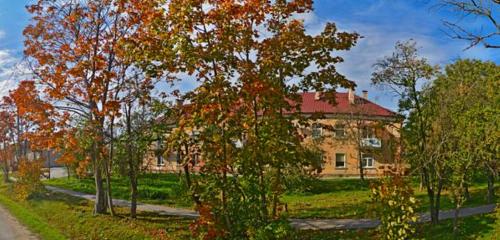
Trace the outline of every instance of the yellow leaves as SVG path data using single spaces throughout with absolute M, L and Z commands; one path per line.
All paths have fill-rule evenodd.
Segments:
M 20 159 L 19 164 L 19 168 L 17 174 L 17 181 L 14 186 L 14 191 L 18 199 L 22 200 L 26 200 L 33 194 L 39 192 L 43 190 L 43 185 L 41 182 L 40 177 L 42 173 L 42 169 L 44 160 L 42 159 L 38 159 L 31 161 L 25 159 Z

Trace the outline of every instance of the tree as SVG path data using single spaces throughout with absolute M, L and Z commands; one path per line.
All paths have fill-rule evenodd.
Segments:
M 445 67 L 445 73 L 438 77 L 429 90 L 433 98 L 432 102 L 427 106 L 435 109 L 435 113 L 431 116 L 432 126 L 431 139 L 434 138 L 441 142 L 439 152 L 440 157 L 444 158 L 449 172 L 448 182 L 455 204 L 454 234 L 458 234 L 458 211 L 466 200 L 466 187 L 474 172 L 478 170 L 488 177 L 488 200 L 494 193 L 494 188 L 490 182 L 494 183 L 497 174 L 496 161 L 498 153 L 494 144 L 499 140 L 497 119 L 499 115 L 498 108 L 498 97 L 489 89 L 499 82 L 494 79 L 499 77 L 500 71 L 499 66 L 491 62 L 483 62 L 476 60 L 460 60 Z
M 302 21 L 293 19 L 294 15 L 312 11 L 312 0 L 277 1 L 200 1 L 174 0 L 165 5 L 157 6 L 159 12 L 146 30 L 145 34 L 136 40 L 135 49 L 138 64 L 153 76 L 167 72 L 184 73 L 195 77 L 199 83 L 198 87 L 182 96 L 189 104 L 180 117 L 178 131 L 174 135 L 177 142 L 188 143 L 196 139 L 203 163 L 200 174 L 204 177 L 193 179 L 191 189 L 195 191 L 194 198 L 201 215 L 197 229 L 208 238 L 239 238 L 272 234 L 265 228 L 281 216 L 279 199 L 284 190 L 286 176 L 295 170 L 306 165 L 300 140 L 292 121 L 299 119 L 297 111 L 300 106 L 300 90 L 312 89 L 324 92 L 330 101 L 337 86 L 350 87 L 355 85 L 336 71 L 335 64 L 341 62 L 342 58 L 331 55 L 334 50 L 349 50 L 356 42 L 358 34 L 339 32 L 333 23 L 329 23 L 321 34 L 314 36 L 306 34 Z
M 463 23 L 444 20 L 444 25 L 449 29 L 449 35 L 453 38 L 469 41 L 470 43 L 467 49 L 474 47 L 481 44 L 486 48 L 492 48 L 496 49 L 500 48 L 500 44 L 496 40 L 500 39 L 500 20 L 498 14 L 500 11 L 500 1 L 496 0 L 441 0 L 441 5 L 456 12 L 461 15 L 460 20 L 467 17 L 474 17 L 486 23 L 482 24 L 480 29 L 474 31 L 466 29 Z
M 109 207 L 113 215 L 111 192 L 109 157 L 107 147 L 110 142 L 106 127 L 119 114 L 120 106 L 119 95 L 123 81 L 127 76 L 130 64 L 122 58 L 123 54 L 122 42 L 136 30 L 135 23 L 130 15 L 125 14 L 125 1 L 104 0 L 100 1 L 89 0 L 83 1 L 63 1 L 41 0 L 27 7 L 28 11 L 33 15 L 32 21 L 24 30 L 25 40 L 25 53 L 28 57 L 36 78 L 36 86 L 44 93 L 39 96 L 62 116 L 66 116 L 65 120 L 68 126 L 76 126 L 78 122 L 85 123 L 83 131 L 86 138 L 90 140 L 90 148 L 88 152 L 88 156 L 92 165 L 96 188 L 96 199 L 94 209 L 95 214 L 105 213 Z M 57 124 L 62 128 L 64 124 Z
M 118 158 L 126 159 L 126 167 L 130 183 L 131 203 L 130 214 L 131 218 L 136 218 L 138 190 L 138 179 L 143 161 L 156 136 L 165 134 L 162 132 L 158 132 L 157 124 L 158 117 L 152 109 L 153 103 L 150 94 L 150 90 L 154 84 L 141 76 L 136 76 L 127 79 L 124 84 L 123 109 L 124 117 L 121 124 L 122 128 L 121 134 L 119 137 L 119 143 L 117 147 L 119 152 Z
M 9 182 L 9 178 L 10 166 L 14 159 L 15 127 L 15 121 L 14 114 L 10 111 L 8 102 L 10 102 L 10 98 L 4 97 L 0 103 L 0 162 L 3 174 L 3 180 L 5 183 Z
M 430 126 L 429 113 L 424 107 L 423 98 L 428 97 L 418 88 L 427 81 L 432 79 L 437 73 L 438 69 L 430 65 L 425 58 L 419 58 L 415 40 L 410 40 L 405 42 L 397 42 L 395 48 L 395 52 L 390 56 L 378 61 L 375 65 L 375 70 L 372 75 L 372 83 L 377 86 L 381 86 L 389 89 L 399 97 L 399 112 L 408 114 L 408 119 L 402 136 L 405 140 L 406 159 L 413 164 L 414 168 L 419 170 L 428 195 L 432 222 L 437 224 L 438 218 L 441 191 L 444 183 L 442 163 L 430 156 L 431 152 L 427 150 Z

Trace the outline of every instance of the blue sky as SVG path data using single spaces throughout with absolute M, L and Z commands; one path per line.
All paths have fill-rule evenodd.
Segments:
M 361 34 L 364 38 L 360 40 L 357 46 L 348 52 L 339 53 L 345 58 L 345 62 L 338 66 L 339 71 L 358 84 L 357 93 L 365 89 L 369 91 L 369 98 L 382 105 L 395 110 L 397 109 L 397 100 L 389 93 L 376 88 L 370 85 L 370 75 L 373 70 L 372 66 L 376 60 L 390 54 L 396 41 L 411 39 L 416 40 L 421 48 L 421 55 L 429 59 L 432 64 L 444 65 L 460 58 L 476 58 L 484 60 L 490 60 L 500 64 L 500 50 L 486 49 L 480 46 L 464 51 L 468 44 L 464 41 L 452 39 L 445 34 L 442 19 L 460 21 L 468 29 L 474 30 L 486 26 L 482 20 L 471 17 L 461 18 L 456 14 L 442 8 L 436 7 L 436 1 L 430 0 L 315 0 L 315 11 L 302 16 L 305 21 L 307 30 L 311 33 L 318 33 L 327 22 L 335 22 L 340 29 L 347 31 L 355 31 Z M 8 89 L 14 87 L 16 82 L 21 76 L 15 73 L 21 71 L 18 63 L 22 58 L 23 40 L 22 31 L 30 19 L 24 7 L 31 0 L 0 0 L 0 95 L 7 93 Z M 182 85 L 184 89 L 192 87 L 193 83 L 188 81 Z M 498 18 L 500 11 L 500 7 L 495 9 L 493 14 Z

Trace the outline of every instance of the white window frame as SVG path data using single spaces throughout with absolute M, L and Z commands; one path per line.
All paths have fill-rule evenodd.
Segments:
M 362 167 L 365 168 L 374 168 L 375 166 L 375 160 L 372 154 L 366 154 L 362 153 Z M 371 162 L 371 165 L 368 165 L 368 162 Z
M 344 153 L 335 153 L 335 168 L 347 168 L 347 155 Z M 339 155 L 343 155 L 343 166 L 338 166 L 337 163 L 337 156 Z
M 347 137 L 347 133 L 346 128 L 344 125 L 336 125 L 334 128 L 334 133 L 336 138 L 345 138 Z M 341 129 L 343 133 L 343 135 L 342 136 L 338 136 L 337 133 L 338 129 L 339 130 Z
M 312 123 L 312 128 L 311 135 L 313 139 L 315 139 L 319 138 L 323 136 L 323 126 L 322 128 L 321 124 L 315 123 L 313 125 Z M 319 135 L 315 135 L 316 130 L 317 131 L 319 131 Z

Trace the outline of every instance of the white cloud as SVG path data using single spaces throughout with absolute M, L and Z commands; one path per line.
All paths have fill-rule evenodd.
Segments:
M 357 91 L 365 90 L 369 90 L 369 98 L 393 110 L 397 110 L 397 98 L 390 93 L 382 90 L 371 85 L 371 74 L 373 71 L 373 65 L 377 60 L 389 55 L 394 51 L 394 46 L 397 41 L 404 41 L 410 39 L 414 39 L 420 48 L 419 54 L 423 57 L 427 58 L 431 64 L 435 64 L 443 66 L 460 58 L 477 58 L 485 60 L 489 59 L 493 59 L 493 51 L 482 48 L 475 48 L 465 51 L 466 43 L 454 40 L 439 34 L 439 27 L 434 24 L 440 24 L 440 20 L 428 15 L 431 14 L 425 10 L 419 10 L 418 14 L 414 15 L 410 18 L 404 18 L 396 23 L 394 17 L 387 22 L 382 21 L 364 21 L 352 16 L 340 19 L 326 19 L 318 16 L 313 12 L 299 16 L 305 19 L 306 30 L 310 34 L 319 34 L 328 21 L 334 22 L 341 31 L 356 32 L 363 36 L 358 42 L 356 46 L 349 51 L 344 51 L 333 53 L 344 57 L 345 62 L 337 65 L 338 71 L 348 77 L 348 79 L 355 81 L 358 86 Z M 378 11 L 384 1 L 380 1 L 372 6 L 372 8 L 360 13 L 352 13 L 359 15 L 371 15 Z M 403 3 L 399 8 L 407 7 Z
M 8 95 L 9 91 L 13 89 L 17 86 L 18 81 L 28 76 L 28 70 L 26 66 L 20 62 L 20 59 L 13 55 L 11 51 L 5 50 L 0 50 L 0 97 Z

